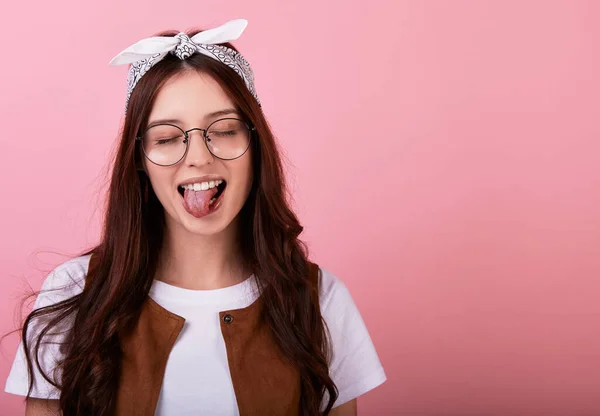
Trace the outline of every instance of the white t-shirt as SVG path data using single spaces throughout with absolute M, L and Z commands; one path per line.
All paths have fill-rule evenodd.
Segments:
M 215 290 L 191 290 L 178 287 L 155 280 L 150 290 L 150 297 L 166 309 L 186 319 L 185 324 L 169 356 L 155 414 L 160 416 L 205 414 L 230 416 L 239 414 L 228 365 L 225 343 L 220 330 L 219 311 L 243 308 L 256 301 L 258 294 L 252 276 L 239 284 Z M 330 272 L 322 268 L 319 293 L 321 311 L 330 331 L 333 354 L 330 369 L 330 376 L 339 389 L 339 396 L 334 405 L 336 407 L 359 396 L 383 383 L 387 378 L 364 322 L 345 284 Z M 59 287 L 66 287 L 62 290 L 39 294 L 34 305 L 34 309 L 60 301 L 81 292 L 91 256 L 85 255 L 65 262 L 50 273 L 42 285 L 42 290 Z M 8 393 L 26 396 L 28 384 L 27 369 L 21 342 L 4 389 Z M 57 399 L 60 393 L 38 373 L 34 364 L 34 386 L 31 397 Z M 41 349 L 40 361 L 46 373 L 51 373 L 60 354 L 57 344 L 50 344 Z M 65 330 L 70 322 L 64 322 Z M 40 325 L 33 326 L 35 332 Z M 61 377 L 58 370 L 56 377 Z

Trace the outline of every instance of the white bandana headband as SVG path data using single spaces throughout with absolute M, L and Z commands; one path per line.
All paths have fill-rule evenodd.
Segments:
M 144 74 L 153 66 L 160 61 L 169 53 L 176 55 L 181 61 L 196 53 L 200 53 L 221 62 L 234 70 L 244 81 L 247 87 L 260 106 L 261 105 L 254 87 L 254 76 L 249 64 L 239 53 L 232 49 L 219 44 L 235 40 L 241 35 L 248 23 L 246 19 L 234 19 L 216 28 L 203 31 L 191 37 L 182 32 L 173 37 L 165 36 L 152 37 L 141 40 L 125 49 L 111 60 L 109 65 L 131 64 L 127 78 L 127 95 L 125 109 L 126 110 L 132 91 Z

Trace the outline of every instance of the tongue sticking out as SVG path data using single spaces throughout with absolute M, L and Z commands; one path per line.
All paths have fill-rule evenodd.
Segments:
M 217 187 L 215 187 L 210 189 L 202 191 L 195 191 L 186 189 L 184 193 L 184 204 L 185 208 L 189 213 L 198 218 L 208 214 L 210 210 L 211 205 L 208 205 L 210 201 L 218 191 Z

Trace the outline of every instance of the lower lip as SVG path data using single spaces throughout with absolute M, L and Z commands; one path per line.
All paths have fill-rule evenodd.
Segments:
M 196 218 L 200 219 L 210 215 L 217 211 L 220 207 L 222 205 L 223 197 L 226 191 L 226 188 L 221 194 L 216 201 L 211 204 L 209 208 L 209 212 L 205 215 L 200 217 L 196 217 L 185 208 L 185 202 L 183 197 L 178 191 L 178 195 L 180 196 L 183 207 L 183 208 L 187 213 Z

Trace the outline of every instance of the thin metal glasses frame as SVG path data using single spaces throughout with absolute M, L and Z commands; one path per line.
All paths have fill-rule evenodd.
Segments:
M 156 124 L 146 128 L 141 135 L 136 136 L 135 140 L 140 143 L 145 157 L 151 162 L 159 166 L 172 166 L 177 164 L 183 160 L 187 154 L 189 149 L 189 133 L 197 130 L 202 131 L 204 142 L 209 152 L 215 157 L 222 160 L 234 160 L 244 155 L 250 147 L 253 134 L 256 130 L 256 128 L 245 121 L 241 119 L 228 117 L 215 120 L 209 124 L 206 129 L 198 128 L 193 128 L 188 130 L 184 130 L 180 127 L 174 124 L 166 123 Z M 152 128 L 160 125 L 165 125 L 174 127 L 181 131 L 185 137 L 184 142 L 186 146 L 186 149 L 181 158 L 172 164 L 165 165 L 159 164 L 151 160 L 144 150 L 143 142 L 143 138 L 147 131 Z M 242 154 L 234 158 L 223 158 L 213 153 L 208 145 L 208 141 L 210 141 L 210 137 L 208 137 L 207 132 L 212 125 L 223 120 L 234 120 L 242 122 L 247 127 L 249 136 L 248 145 Z

